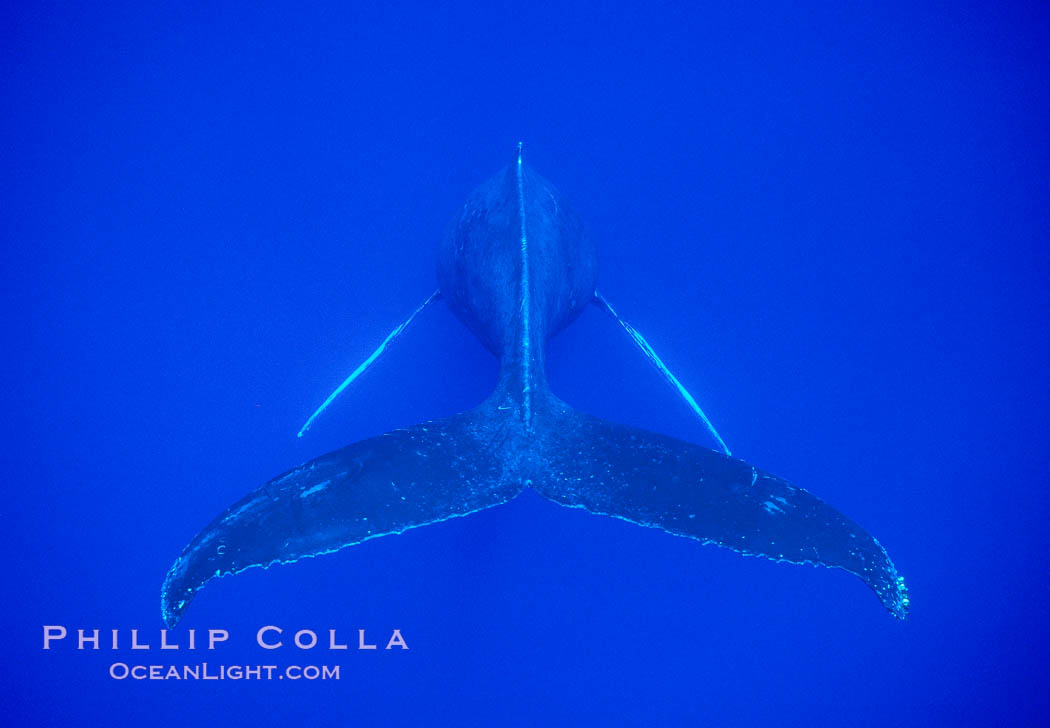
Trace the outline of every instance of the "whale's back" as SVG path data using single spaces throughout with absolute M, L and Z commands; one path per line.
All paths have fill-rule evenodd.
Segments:
M 567 205 L 553 185 L 522 163 L 516 160 L 476 189 L 468 198 L 441 245 L 438 257 L 438 285 L 452 311 L 499 357 L 520 334 L 524 313 L 523 301 L 527 301 L 534 339 L 540 344 L 570 323 L 593 298 L 597 276 L 597 256 L 592 242 L 577 214 Z M 527 281 L 528 296 L 524 295 L 523 278 Z

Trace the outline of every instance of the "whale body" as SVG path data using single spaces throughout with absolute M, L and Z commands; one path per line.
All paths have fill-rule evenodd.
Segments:
M 599 304 L 615 317 L 721 441 L 698 406 L 643 338 L 619 317 L 597 290 L 598 256 L 582 222 L 554 187 L 526 164 L 520 143 L 511 164 L 471 193 L 439 249 L 437 271 L 439 287 L 335 393 L 355 379 L 426 305 L 440 298 L 501 362 L 494 393 L 472 410 L 353 443 L 277 476 L 221 513 L 192 540 L 172 566 L 162 586 L 162 615 L 169 628 L 176 625 L 197 592 L 213 578 L 327 553 L 373 538 L 462 516 L 509 501 L 528 487 L 560 505 L 607 515 L 751 555 L 843 569 L 863 579 L 893 616 L 905 618 L 909 602 L 905 584 L 883 547 L 859 525 L 812 494 L 723 451 L 599 419 L 573 409 L 550 391 L 544 369 L 547 340 L 574 320 L 588 304 Z

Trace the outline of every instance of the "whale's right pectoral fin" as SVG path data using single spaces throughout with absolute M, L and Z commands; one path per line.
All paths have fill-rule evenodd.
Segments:
M 162 588 L 162 614 L 169 628 L 176 625 L 196 593 L 212 578 L 237 573 L 251 567 L 293 562 L 304 557 L 329 553 L 365 540 L 464 515 L 509 501 L 521 491 L 521 483 L 505 481 L 491 430 L 479 425 L 478 415 L 468 412 L 443 420 L 425 423 L 355 443 L 316 459 L 274 479 L 230 507 L 194 538 L 171 568 Z
M 861 578 L 896 618 L 905 618 L 909 601 L 904 583 L 883 547 L 859 525 L 811 494 L 745 462 L 684 441 L 605 421 L 568 409 L 559 415 L 558 437 L 547 444 L 544 454 L 548 476 L 532 485 L 544 496 L 560 504 L 614 517 L 749 554 L 792 563 L 808 563 L 843 569 Z
M 731 455 L 729 448 L 714 426 L 710 419 L 694 398 L 662 360 L 642 334 L 629 323 L 621 317 L 604 296 L 599 292 L 595 290 L 593 303 L 608 313 L 623 329 L 630 337 L 650 362 L 678 394 L 705 426 L 711 436 L 718 444 L 726 456 Z

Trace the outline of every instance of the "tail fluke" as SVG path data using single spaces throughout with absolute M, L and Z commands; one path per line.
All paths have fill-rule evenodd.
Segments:
M 440 298 L 440 292 L 438 289 L 410 314 L 407 319 L 393 329 L 374 351 L 335 389 L 308 419 L 296 435 L 301 438 L 321 413 L 354 381 L 367 370 L 370 365 L 384 352 L 389 344 L 404 332 L 418 314 L 430 304 Z
M 730 450 L 711 422 L 707 415 L 692 396 L 659 357 L 648 342 L 634 327 L 621 317 L 606 299 L 599 292 L 595 291 L 594 298 L 594 303 L 604 310 L 617 321 L 653 365 L 682 398 L 703 423 L 712 437 L 727 456 L 731 454 Z
M 811 494 L 745 462 L 696 445 L 642 430 L 611 423 L 567 409 L 558 414 L 557 437 L 549 439 L 544 455 L 548 475 L 532 485 L 553 502 L 623 519 L 634 523 L 730 548 L 743 554 L 760 555 L 774 560 L 841 568 L 861 578 L 895 617 L 905 618 L 909 602 L 905 585 L 883 547 L 859 525 Z
M 196 536 L 170 569 L 162 589 L 162 613 L 167 626 L 174 627 L 197 592 L 213 578 L 331 552 L 370 539 L 476 512 L 512 500 L 527 483 L 553 502 L 610 516 L 773 560 L 841 568 L 863 579 L 895 617 L 905 618 L 909 602 L 904 581 L 880 544 L 860 526 L 813 495 L 743 461 L 694 444 L 587 416 L 551 397 L 542 399 L 531 432 L 523 431 L 519 420 L 492 399 L 473 411 L 361 441 L 316 459 L 270 481 L 229 508 Z
M 521 491 L 521 484 L 503 477 L 503 466 L 492 441 L 493 430 L 481 425 L 484 415 L 468 412 L 443 420 L 429 422 L 353 444 L 309 462 L 274 479 L 230 507 L 195 537 L 170 569 L 162 589 L 162 614 L 167 625 L 174 628 L 197 591 L 213 578 L 237 573 L 251 567 L 293 562 L 304 557 L 329 553 L 365 540 L 464 515 L 509 501 Z

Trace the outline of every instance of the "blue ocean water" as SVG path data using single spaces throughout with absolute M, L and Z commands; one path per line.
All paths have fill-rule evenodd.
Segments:
M 12 725 L 800 725 L 1042 725 L 1048 717 L 1047 456 L 1050 287 L 1046 9 L 1030 4 L 960 7 L 903 2 L 873 7 L 654 3 L 448 4 L 156 8 L 127 3 L 88 8 L 26 3 L 2 11 L 0 226 L 5 368 L 0 545 L 8 557 L 0 706 Z M 586 221 L 599 248 L 601 291 L 639 328 L 703 406 L 736 454 L 815 493 L 869 529 L 888 550 L 911 587 L 911 617 L 895 621 L 861 582 L 841 571 L 777 564 L 555 505 L 530 492 L 502 507 L 370 542 L 327 556 L 215 581 L 202 591 L 173 637 L 180 651 L 160 651 L 159 585 L 179 550 L 217 513 L 277 473 L 349 442 L 475 406 L 495 385 L 495 360 L 443 306 L 432 307 L 300 440 L 294 435 L 312 410 L 435 286 L 434 251 L 468 192 L 510 161 L 517 141 Z M 548 368 L 553 391 L 584 412 L 708 445 L 706 432 L 610 319 L 594 308 L 549 343 Z M 111 665 L 339 665 L 340 680 L 117 680 Z M 230 632 L 214 651 L 186 649 L 188 629 Z M 326 650 L 329 629 L 354 647 L 361 628 L 380 650 Z M 267 624 L 285 629 L 282 649 L 261 650 L 254 633 Z M 101 650 L 76 650 L 75 629 L 101 629 Z M 316 630 L 323 646 L 301 652 L 290 641 L 299 629 Z M 43 651 L 43 625 L 65 625 L 70 637 Z M 411 649 L 381 649 L 396 628 Z M 152 650 L 129 649 L 132 628 Z M 121 649 L 107 649 L 111 629 L 120 629 Z

